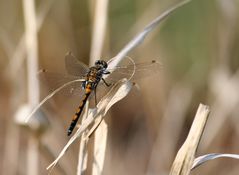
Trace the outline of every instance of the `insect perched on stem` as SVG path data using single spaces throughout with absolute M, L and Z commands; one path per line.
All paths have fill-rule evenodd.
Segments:
M 47 79 L 50 84 L 56 82 L 56 79 L 60 80 L 64 80 L 64 83 L 56 88 L 50 91 L 47 96 L 41 102 L 33 111 L 30 116 L 47 101 L 53 96 L 60 91 L 64 89 L 70 89 L 68 93 L 72 95 L 77 89 L 81 89 L 79 90 L 77 96 L 79 96 L 80 94 L 81 100 L 73 117 L 69 127 L 67 131 L 67 135 L 70 136 L 74 129 L 84 109 L 85 105 L 92 93 L 95 98 L 95 104 L 97 104 L 96 93 L 101 92 L 103 88 L 102 89 L 102 84 L 108 87 L 115 83 L 123 78 L 130 80 L 136 73 L 137 75 L 142 73 L 155 71 L 159 70 L 160 63 L 154 61 L 143 63 L 136 64 L 130 57 L 126 57 L 120 65 L 115 67 L 111 69 L 108 68 L 108 63 L 103 60 L 97 60 L 93 66 L 89 67 L 82 63 L 77 59 L 73 56 L 70 51 L 65 58 L 65 66 L 67 71 L 69 75 L 65 76 L 59 76 L 59 74 L 57 79 L 54 73 L 54 77 L 51 73 L 45 70 L 40 72 L 39 75 L 40 79 Z
M 85 80 L 82 83 L 82 87 L 84 90 L 85 91 L 84 96 L 73 118 L 69 128 L 68 129 L 67 133 L 68 137 L 72 132 L 75 127 L 78 120 L 81 115 L 82 112 L 88 98 L 92 92 L 93 90 L 96 94 L 96 88 L 99 82 L 102 80 L 106 86 L 110 86 L 111 85 L 107 83 L 103 77 L 103 75 L 109 74 L 111 73 L 107 70 L 106 70 L 108 66 L 106 61 L 102 60 L 97 60 L 95 63 L 95 65 L 89 68 L 89 70 L 85 76 Z M 96 100 L 96 95 L 95 97 L 95 102 Z M 96 101 L 95 103 L 97 103 Z

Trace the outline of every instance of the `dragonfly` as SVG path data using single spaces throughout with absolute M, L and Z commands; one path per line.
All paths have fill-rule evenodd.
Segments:
M 87 73 L 84 77 L 84 81 L 82 83 L 82 89 L 85 91 L 84 96 L 72 120 L 69 129 L 68 127 L 67 135 L 70 136 L 77 123 L 77 122 L 80 117 L 87 100 L 92 92 L 93 91 L 95 91 L 97 86 L 101 80 L 103 81 L 106 86 L 110 86 L 111 85 L 107 83 L 103 77 L 103 75 L 106 75 L 111 73 L 107 70 L 106 70 L 108 66 L 107 62 L 103 60 L 97 60 L 94 65 L 95 66 L 90 67 L 88 72 Z M 73 58 L 68 55 L 67 57 L 71 58 Z
M 89 67 L 84 64 L 77 59 L 71 52 L 68 52 L 65 57 L 65 68 L 69 75 L 65 76 L 62 76 L 62 79 L 65 79 L 65 83 L 58 89 L 63 89 L 62 86 L 69 85 L 66 83 L 77 81 L 75 82 L 80 82 L 80 88 L 78 83 L 69 87 L 71 94 L 77 89 L 80 89 L 79 94 L 77 94 L 81 96 L 81 100 L 73 116 L 69 128 L 68 126 L 67 135 L 70 136 L 75 128 L 80 117 L 81 116 L 87 101 L 92 93 L 95 98 L 95 104 L 97 104 L 96 94 L 96 90 L 103 89 L 102 86 L 103 85 L 108 88 L 116 82 L 123 78 L 128 78 L 126 79 L 131 80 L 135 74 L 143 72 L 149 72 L 153 71 L 158 70 L 159 66 L 160 66 L 159 62 L 153 60 L 149 62 L 136 64 L 130 57 L 126 57 L 124 62 L 118 66 L 112 69 L 108 69 L 108 63 L 103 60 L 96 60 L 93 66 Z M 49 72 L 43 69 L 40 73 L 40 77 L 44 78 L 49 79 L 49 74 L 51 78 L 49 81 L 55 81 Z M 44 102 L 52 96 L 48 94 L 48 97 L 42 102 Z

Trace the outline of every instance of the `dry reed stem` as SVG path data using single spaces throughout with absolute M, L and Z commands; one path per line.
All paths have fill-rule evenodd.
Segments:
M 39 146 L 40 142 L 39 142 L 38 138 L 33 135 L 30 135 L 29 139 L 28 137 L 28 146 L 27 153 L 28 151 L 27 158 L 28 158 L 27 161 L 28 168 L 27 169 L 27 173 L 25 174 L 30 175 L 38 175 L 39 170 L 38 165 L 39 167 L 39 161 L 38 163 L 39 157 L 39 153 L 38 155 L 39 150 Z
M 91 43 L 90 60 L 90 64 L 88 65 L 93 65 L 96 60 L 99 59 L 100 59 L 102 53 L 104 40 L 106 31 L 107 19 L 108 4 L 108 0 L 97 0 L 99 1 L 95 1 L 95 7 L 93 23 L 92 39 Z
M 24 14 L 25 30 L 26 35 L 25 39 L 26 43 L 27 65 L 28 85 L 28 103 L 30 108 L 31 108 L 39 103 L 40 94 L 39 87 L 39 82 L 35 76 L 38 70 L 38 49 L 37 28 L 36 15 L 35 8 L 35 4 L 34 0 L 23 0 L 23 10 Z M 37 175 L 38 173 L 38 163 L 39 165 L 38 158 L 38 140 L 33 136 L 29 138 L 28 153 L 27 170 L 27 174 L 32 175 Z M 23 121 L 24 119 L 25 115 L 21 115 Z
M 95 61 L 101 57 L 102 53 L 105 36 L 106 31 L 106 27 L 108 16 L 107 14 L 108 10 L 108 0 L 97 0 L 99 1 L 95 1 L 95 6 L 93 22 L 92 41 L 91 45 L 90 60 L 90 65 L 93 65 Z M 94 147 L 93 153 L 92 172 L 93 175 L 101 174 L 103 170 L 105 154 L 107 140 L 108 130 L 107 124 L 105 123 L 103 119 L 102 118 L 103 122 L 101 124 L 101 122 L 97 124 L 98 128 L 95 133 L 94 138 Z M 88 140 L 88 138 L 85 139 Z
M 26 45 L 27 61 L 28 85 L 28 101 L 31 105 L 36 106 L 39 102 L 39 83 L 35 75 L 37 75 L 36 74 L 38 70 L 38 48 L 37 29 L 36 16 L 35 9 L 35 5 L 34 0 L 23 0 L 23 8 L 25 21 L 26 39 L 25 37 Z
M 12 79 L 13 78 L 17 75 L 18 75 L 19 70 L 21 69 L 24 62 L 25 57 L 26 47 L 25 43 L 26 33 L 23 33 L 23 34 L 19 41 L 15 50 L 10 53 L 14 53 L 10 55 L 12 58 L 9 63 L 7 67 L 5 68 L 4 73 L 5 75 L 9 75 Z M 49 0 L 45 2 L 43 2 L 39 9 L 40 9 L 36 17 L 37 32 L 38 31 L 40 30 L 45 19 L 52 6 L 52 5 L 55 0 Z
M 173 163 L 170 173 L 170 175 L 187 175 L 189 174 L 193 164 L 195 153 L 197 149 L 198 145 L 207 121 L 209 114 L 209 107 L 202 104 L 200 104 L 197 111 L 196 115 L 191 128 L 189 132 L 188 136 L 186 140 L 178 152 L 176 157 Z

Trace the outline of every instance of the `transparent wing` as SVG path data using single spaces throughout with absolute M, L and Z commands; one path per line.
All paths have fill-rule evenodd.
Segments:
M 84 77 L 81 77 L 66 75 L 61 74 L 47 71 L 48 70 L 40 70 L 38 74 L 39 82 L 40 80 L 41 94 L 43 96 L 45 96 L 51 93 L 58 88 L 62 87 L 60 86 L 64 86 L 64 88 L 63 87 L 60 93 L 63 98 L 70 97 L 75 94 L 78 94 L 80 90 L 81 91 L 82 91 L 81 88 L 82 81 L 84 81 Z M 69 82 L 73 82 L 66 86 L 65 87 L 64 85 L 68 83 Z
M 42 100 L 47 97 L 47 100 L 51 100 L 55 101 L 56 105 L 64 107 L 64 108 L 69 105 L 72 106 L 76 106 L 72 104 L 77 104 L 81 101 L 85 91 L 82 87 L 82 81 L 85 81 L 85 77 L 79 77 L 75 76 L 63 75 L 58 73 L 50 72 L 49 72 L 45 70 L 40 72 L 38 76 L 40 80 L 41 90 L 41 94 Z M 94 91 L 93 91 L 89 99 L 93 99 L 94 100 L 96 98 L 91 98 L 95 96 Z M 91 102 L 91 107 L 95 107 L 94 104 L 96 103 Z M 55 94 L 52 96 L 53 92 Z
M 51 72 L 45 70 L 38 73 L 38 77 L 40 81 L 41 94 L 41 98 L 39 104 L 34 108 L 32 112 L 28 117 L 29 118 L 39 109 L 43 107 L 45 109 L 52 109 L 53 106 L 57 109 L 54 113 L 66 114 L 66 111 L 70 111 L 67 116 L 70 117 L 74 114 L 75 110 L 80 102 L 82 96 L 83 96 L 84 92 L 81 87 L 82 82 L 85 79 L 81 78 L 72 76 L 67 76 Z
M 65 67 L 67 71 L 70 75 L 77 76 L 81 76 L 85 75 L 88 71 L 89 70 L 88 66 L 81 62 L 70 52 L 68 52 L 65 57 Z
M 161 67 L 161 65 L 159 62 L 154 60 L 142 62 L 140 63 L 135 63 L 130 57 L 126 57 L 118 66 L 112 69 L 108 69 L 109 72 L 111 72 L 107 78 L 105 79 L 108 81 L 110 81 L 114 82 L 119 80 L 120 79 L 125 78 L 129 79 L 134 80 L 146 77 L 152 75 L 150 74 L 155 74 L 160 71 Z
M 83 95 L 81 94 L 85 92 L 82 90 L 81 85 L 85 78 L 84 76 L 79 77 L 81 76 L 64 75 L 43 70 L 42 72 L 41 70 L 38 76 L 40 80 L 42 86 L 41 87 L 41 93 L 42 97 L 44 97 L 51 93 L 58 88 L 62 86 L 64 86 L 65 87 L 60 90 L 60 92 L 53 96 L 55 96 L 62 100 L 60 101 L 65 101 L 70 98 L 73 98 L 74 96 L 79 97 Z M 160 70 L 161 65 L 159 62 L 155 61 L 151 61 L 139 63 L 134 63 L 134 62 L 131 58 L 127 57 L 126 57 L 123 62 L 121 62 L 118 66 L 113 69 L 109 69 L 107 70 L 111 72 L 108 77 L 103 77 L 108 84 L 113 84 L 123 78 L 132 79 L 134 80 L 137 79 L 145 77 L 155 73 Z M 98 86 L 96 90 L 98 95 L 99 94 L 104 94 L 105 92 L 105 88 L 107 92 L 107 88 L 108 89 L 104 84 L 102 80 Z M 69 65 L 74 63 L 71 56 L 71 58 L 70 58 L 72 62 L 68 62 L 68 66 Z M 77 63 L 79 62 L 76 59 Z M 69 83 L 69 82 L 73 82 L 74 83 Z M 99 98 L 96 99 L 99 100 Z M 104 88 L 101 87 L 103 86 Z

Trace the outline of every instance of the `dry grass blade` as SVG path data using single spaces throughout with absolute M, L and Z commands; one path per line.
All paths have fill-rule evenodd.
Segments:
M 212 160 L 218 158 L 228 158 L 239 159 L 239 154 L 224 154 L 216 153 L 212 153 L 210 154 L 204 155 L 199 157 L 195 159 L 193 164 L 192 169 L 193 169 L 210 160 Z
M 115 67 L 128 53 L 141 43 L 142 43 L 147 34 L 151 32 L 156 26 L 168 16 L 177 9 L 190 2 L 190 0 L 186 0 L 179 3 L 167 10 L 162 14 L 155 19 L 144 28 L 142 32 L 141 32 L 137 35 L 121 50 L 115 57 L 108 61 L 108 68 L 110 69 Z
M 193 164 L 195 153 L 197 148 L 204 129 L 209 115 L 209 107 L 204 105 L 200 104 L 191 128 L 187 138 L 183 145 L 178 152 L 176 157 L 173 163 L 170 173 L 170 175 L 188 175 L 190 172 L 191 168 Z
M 108 0 L 97 0 L 99 1 L 95 1 L 95 9 L 93 25 L 92 36 L 91 48 L 90 57 L 90 65 L 93 65 L 96 60 L 100 58 L 102 52 L 104 41 L 106 30 L 107 18 L 108 4 Z
M 50 164 L 47 168 L 48 169 L 53 168 L 60 159 L 65 153 L 66 151 L 69 147 L 76 139 L 76 138 L 80 137 L 85 130 L 89 127 L 89 125 L 93 123 L 95 119 L 99 118 L 103 118 L 109 109 L 117 102 L 126 96 L 129 92 L 132 86 L 132 85 L 128 80 L 124 79 L 123 79 L 119 81 L 111 88 L 111 89 L 101 100 L 97 105 L 97 107 L 93 110 L 89 111 L 88 117 L 83 121 L 80 127 L 76 132 L 71 138 L 65 146 L 61 152 L 55 160 L 55 161 Z

